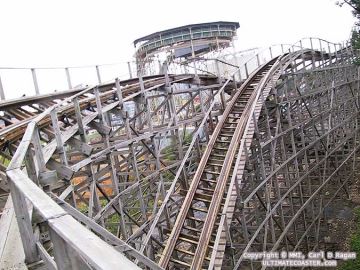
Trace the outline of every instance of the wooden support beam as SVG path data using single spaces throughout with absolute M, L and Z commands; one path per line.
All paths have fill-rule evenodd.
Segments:
M 52 170 L 56 171 L 59 177 L 60 178 L 68 180 L 71 180 L 75 172 L 70 167 L 58 162 L 54 159 L 50 159 L 47 164 L 47 167 Z
M 89 156 L 90 156 L 94 149 L 93 147 L 84 142 L 77 139 L 73 137 L 66 142 L 70 145 L 70 146 L 84 154 L 84 155 Z
M 111 131 L 111 127 L 108 126 L 104 124 L 97 122 L 94 121 L 90 123 L 89 122 L 88 126 L 95 129 L 102 135 L 109 135 Z

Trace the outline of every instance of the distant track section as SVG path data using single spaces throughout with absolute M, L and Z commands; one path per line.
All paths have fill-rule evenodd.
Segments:
M 3 123 L 0 133 L 0 195 L 9 191 L 5 173 L 6 167 L 16 150 L 22 138 L 29 123 L 39 115 L 45 112 L 54 105 L 63 103 L 58 112 L 58 116 L 62 123 L 59 127 L 61 132 L 65 132 L 67 127 L 77 122 L 77 113 L 72 102 L 76 98 L 80 111 L 87 110 L 92 112 L 96 111 L 97 102 L 95 96 L 90 90 L 97 88 L 99 91 L 100 101 L 105 105 L 117 100 L 117 86 L 115 81 L 110 83 L 104 83 L 97 86 L 91 86 L 84 89 L 71 90 L 62 92 L 58 92 L 30 97 L 24 97 L 19 99 L 3 101 L 0 102 L 0 119 Z M 124 102 L 135 100 L 143 94 L 143 92 L 156 90 L 165 86 L 166 80 L 165 75 L 143 76 L 141 84 L 138 78 L 121 81 L 118 81 L 118 87 L 121 87 L 122 98 Z M 49 114 L 41 120 L 38 124 L 42 132 L 42 140 L 47 143 L 55 139 L 55 135 L 51 127 L 51 118 Z M 168 75 L 169 83 L 190 84 L 194 81 L 194 75 L 190 74 L 181 74 L 177 75 Z M 204 86 L 217 83 L 217 78 L 213 76 L 203 75 L 199 75 L 200 85 Z M 140 85 L 142 84 L 144 89 Z
M 5 126 L 0 131 L 0 146 L 3 146 L 7 142 L 21 138 L 29 121 L 50 107 L 58 103 L 60 103 L 65 99 L 76 94 L 81 108 L 90 105 L 94 105 L 96 104 L 94 96 L 87 93 L 87 88 L 84 89 L 74 90 L 31 97 L 0 102 L 0 111 L 3 111 L 3 115 L 0 115 L 0 119 L 4 121 Z M 126 98 L 140 90 L 139 82 L 138 78 L 119 82 L 123 89 L 123 97 Z M 165 83 L 164 76 L 158 75 L 156 76 L 143 77 L 145 87 L 156 87 Z M 100 84 L 99 89 L 100 93 L 107 93 L 101 97 L 104 101 L 114 96 L 115 83 Z M 65 117 L 71 115 L 75 112 L 73 107 L 67 107 L 59 113 Z M 178 76 L 170 76 L 171 80 L 188 80 L 192 78 L 190 75 L 180 75 Z M 43 121 L 42 125 L 47 125 L 51 123 L 50 118 L 48 118 L 47 121 Z

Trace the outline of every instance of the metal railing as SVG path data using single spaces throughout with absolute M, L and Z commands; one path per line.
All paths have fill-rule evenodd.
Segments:
M 242 61 L 235 55 L 242 52 L 235 52 L 232 54 L 227 54 L 226 57 L 220 56 L 220 59 L 208 58 L 195 58 L 184 64 L 182 62 L 177 64 L 187 66 L 189 73 L 195 73 L 195 68 L 200 65 L 201 62 L 206 62 L 202 68 L 197 70 L 198 73 L 207 74 L 214 74 L 218 76 L 220 75 L 227 78 L 231 77 L 235 75 L 239 81 L 244 80 L 259 66 L 265 63 L 274 57 L 281 54 L 293 52 L 296 50 L 306 49 L 305 48 L 319 51 L 322 55 L 322 58 L 325 59 L 323 54 L 328 53 L 332 53 L 336 57 L 336 53 L 344 49 L 348 48 L 348 44 L 344 43 L 334 43 L 318 38 L 304 38 L 293 44 L 274 44 L 264 48 L 257 48 L 250 51 L 249 53 L 254 55 L 250 57 L 241 64 L 237 63 Z M 220 62 L 225 64 L 219 67 Z M 195 66 L 193 62 L 197 62 Z
M 73 89 L 84 88 L 88 85 L 94 85 L 110 81 L 116 78 L 125 79 L 130 79 L 136 77 L 136 65 L 135 61 L 128 61 L 126 62 L 92 65 L 61 67 L 0 67 L 0 99 L 4 100 L 17 98 L 23 96 L 30 96 Z

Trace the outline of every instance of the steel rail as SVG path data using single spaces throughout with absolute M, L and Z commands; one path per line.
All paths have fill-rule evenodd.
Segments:
M 204 126 L 210 114 L 212 109 L 216 105 L 216 100 L 215 102 L 216 97 L 220 97 L 224 91 L 226 86 L 232 81 L 229 77 L 219 91 L 215 95 L 213 102 L 209 106 L 209 108 L 205 114 L 202 122 L 198 127 L 198 131 L 194 134 L 193 138 L 185 155 L 184 154 L 184 159 L 180 166 L 176 175 L 170 187 L 167 191 L 167 194 L 160 207 L 156 215 L 152 218 L 150 228 L 140 250 L 142 252 L 144 251 L 159 221 L 159 220 L 163 213 L 170 198 L 175 190 L 179 177 L 185 165 L 186 161 L 190 154 L 200 133 L 200 129 Z M 243 64 L 240 68 L 245 67 L 246 69 L 246 65 L 256 57 L 256 55 Z M 231 77 L 235 75 L 240 69 L 234 71 Z M 257 58 L 259 58 L 260 53 L 266 52 L 264 50 L 258 53 Z
M 206 253 L 206 247 L 209 243 L 211 234 L 214 229 L 214 225 L 217 217 L 212 213 L 218 213 L 220 209 L 221 204 L 230 172 L 232 164 L 238 149 L 239 143 L 244 133 L 246 125 L 246 121 L 251 115 L 255 107 L 255 101 L 259 96 L 259 89 L 263 89 L 265 84 L 270 78 L 278 67 L 278 59 L 276 57 L 274 64 L 272 59 L 271 64 L 265 64 L 265 68 L 268 65 L 272 66 L 269 71 L 264 75 L 259 84 L 254 91 L 256 94 L 254 98 L 250 98 L 242 116 L 238 123 L 233 137 L 229 146 L 229 150 L 224 161 L 225 166 L 221 170 L 214 193 L 215 195 L 211 201 L 208 212 L 213 214 L 207 216 L 199 240 L 199 244 L 196 249 L 193 263 L 192 261 L 191 269 L 197 269 L 201 267 Z M 217 228 L 219 232 L 221 229 Z

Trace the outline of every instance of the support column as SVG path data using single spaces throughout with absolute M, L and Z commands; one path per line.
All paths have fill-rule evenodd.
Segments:
M 0 96 L 1 100 L 5 100 L 5 96 L 3 87 L 1 77 L 0 75 Z
M 33 81 L 35 91 L 36 95 L 39 95 L 40 94 L 37 80 L 36 71 L 33 67 L 31 70 Z

